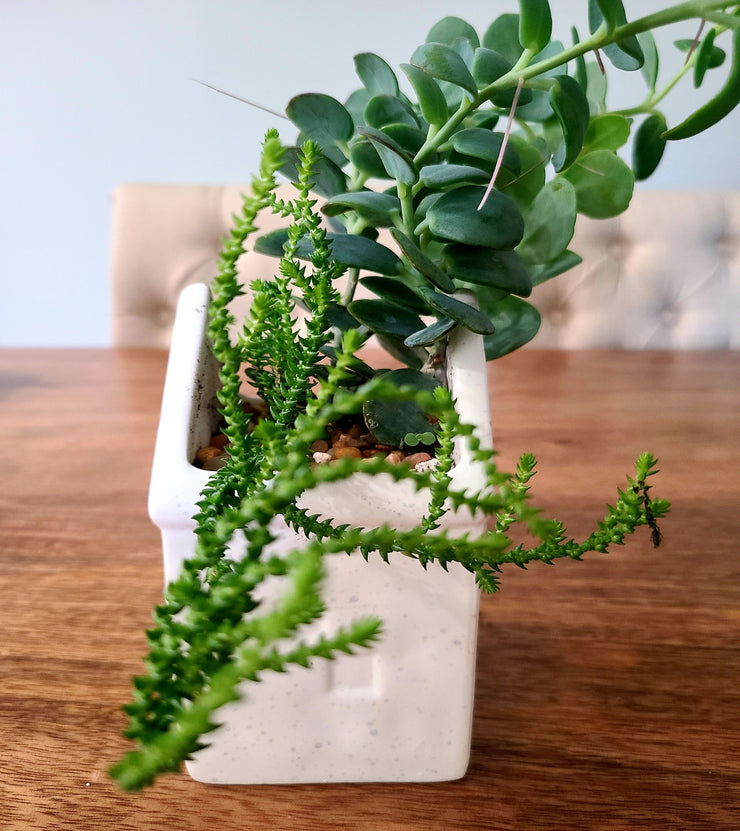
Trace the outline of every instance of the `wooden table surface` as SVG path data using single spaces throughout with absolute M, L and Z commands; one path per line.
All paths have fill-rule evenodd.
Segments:
M 664 522 L 664 545 L 653 552 L 646 535 L 610 555 L 505 573 L 500 594 L 482 598 L 472 759 L 467 777 L 453 783 L 250 787 L 214 787 L 172 774 L 142 794 L 122 794 L 105 773 L 126 748 L 120 705 L 128 700 L 130 676 L 140 671 L 151 608 L 161 596 L 159 536 L 145 514 L 148 479 L 166 356 L 154 350 L 8 350 L 0 352 L 0 434 L 4 446 L 0 499 L 0 828 L 69 830 L 188 829 L 425 829 L 569 829 L 740 829 L 740 353 L 520 352 L 491 365 L 494 437 L 507 470 L 521 451 L 536 453 L 542 470 L 534 482 L 534 498 L 564 518 L 573 534 L 587 533 L 640 451 L 648 448 L 662 460 L 656 492 L 673 500 L 673 512 Z

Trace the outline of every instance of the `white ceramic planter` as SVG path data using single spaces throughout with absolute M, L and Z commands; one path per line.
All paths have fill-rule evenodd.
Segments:
M 395 781 L 434 781 L 462 778 L 468 765 L 472 719 L 479 592 L 470 573 L 455 564 L 447 572 L 433 564 L 425 572 L 416 561 L 398 554 L 387 564 L 377 557 L 366 562 L 358 555 L 328 557 L 324 595 L 328 610 L 322 620 L 300 633 L 306 640 L 319 631 L 330 632 L 362 615 L 376 615 L 383 620 L 383 637 L 376 647 L 331 661 L 316 660 L 312 669 L 295 668 L 284 674 L 264 674 L 262 684 L 247 685 L 245 700 L 224 707 L 216 717 L 224 725 L 208 737 L 213 743 L 187 764 L 189 774 L 199 781 L 224 784 Z M 150 489 L 149 512 L 162 533 L 165 579 L 170 582 L 193 551 L 195 502 L 209 474 L 191 464 L 198 448 L 208 443 L 218 419 L 214 404 L 218 381 L 217 367 L 205 340 L 208 288 L 200 283 L 185 289 L 179 302 L 168 367 Z M 359 476 L 350 488 L 346 481 L 320 487 L 305 496 L 303 504 L 318 513 L 369 527 L 385 522 L 411 528 L 424 513 L 427 499 L 407 482 L 395 483 L 388 477 Z M 482 444 L 491 445 L 485 362 L 480 339 L 464 332 L 454 339 L 449 353 L 448 380 L 463 421 L 477 425 Z M 452 476 L 455 488 L 480 488 L 484 474 L 472 460 L 465 442 L 459 442 Z M 484 522 L 464 514 L 449 514 L 444 523 L 459 533 L 483 531 Z M 288 549 L 300 544 L 299 538 L 283 525 L 278 544 Z

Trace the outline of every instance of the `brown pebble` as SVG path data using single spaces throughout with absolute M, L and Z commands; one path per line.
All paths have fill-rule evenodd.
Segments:
M 208 446 L 199 449 L 196 455 L 199 462 L 204 463 L 210 459 L 223 454 L 223 449 L 213 446 Z
M 359 448 L 350 446 L 338 447 L 333 448 L 333 459 L 350 458 L 361 458 L 362 454 Z
M 334 437 L 332 443 L 335 448 L 340 448 L 348 446 L 350 438 L 348 434 L 344 433 L 340 433 L 338 436 Z
M 211 438 L 210 446 L 222 449 L 229 443 L 227 437 L 223 433 L 219 433 Z
M 431 457 L 429 453 L 423 452 L 416 452 L 418 453 L 411 454 L 405 457 L 403 461 L 413 467 L 422 462 L 430 461 Z
M 324 440 L 317 440 L 311 444 L 311 450 L 314 452 L 326 453 L 329 449 L 329 443 Z
M 202 468 L 207 471 L 214 471 L 219 469 L 227 463 L 228 459 L 228 454 L 223 453 L 221 454 L 210 458 L 205 461 Z
M 355 439 L 359 439 L 362 438 L 365 429 L 363 425 L 359 422 L 352 425 L 348 432 L 351 437 Z
M 394 450 L 395 448 L 391 445 L 386 445 L 378 443 L 374 446 L 379 450 L 387 453 Z
M 361 451 L 363 458 L 372 458 L 379 455 L 385 455 L 385 451 L 379 449 L 375 447 L 367 448 Z
M 386 461 L 391 464 L 398 464 L 402 462 L 404 457 L 402 452 L 398 450 L 394 450 L 386 455 Z

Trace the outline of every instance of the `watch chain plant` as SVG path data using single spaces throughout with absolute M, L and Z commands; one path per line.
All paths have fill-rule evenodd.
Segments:
M 661 541 L 657 521 L 670 509 L 667 500 L 651 498 L 649 481 L 657 462 L 648 452 L 637 457 L 634 472 L 592 534 L 580 543 L 568 537 L 561 522 L 543 518 L 528 497 L 536 460 L 526 453 L 513 474 L 497 470 L 493 451 L 482 448 L 471 426 L 461 423 L 443 379 L 446 338 L 460 324 L 483 335 L 489 359 L 519 347 L 535 334 L 540 317 L 524 299 L 534 286 L 570 268 L 579 258 L 568 249 L 576 213 L 610 217 L 627 207 L 634 173 L 617 155 L 636 116 L 645 116 L 635 136 L 635 172 L 643 178 L 655 169 L 666 141 L 691 135 L 723 118 L 740 98 L 738 4 L 694 0 L 628 24 L 619 0 L 590 1 L 591 34 L 567 47 L 550 41 L 551 21 L 547 0 L 519 0 L 519 15 L 502 14 L 479 40 L 472 27 L 457 18 L 444 18 L 402 68 L 418 97 L 415 103 L 400 91 L 395 73 L 377 55 L 358 55 L 356 64 L 363 86 L 345 105 L 318 93 L 296 97 L 287 112 L 303 133 L 300 147 L 284 147 L 274 129 L 266 134 L 261 165 L 222 251 L 212 289 L 210 341 L 221 367 L 219 400 L 229 451 L 226 465 L 212 475 L 198 505 L 196 554 L 167 588 L 148 633 L 147 674 L 134 679 L 134 700 L 124 708 L 131 721 L 125 735 L 137 744 L 110 772 L 124 789 L 140 789 L 205 746 L 204 735 L 218 727 L 217 708 L 245 694 L 244 682 L 366 647 L 382 635 L 382 621 L 365 617 L 330 635 L 305 641 L 300 632 L 323 614 L 321 583 L 325 556 L 342 553 L 387 559 L 393 552 L 415 558 L 424 567 L 457 562 L 473 574 L 482 591 L 497 591 L 501 567 L 606 551 L 645 525 L 655 546 Z M 358 472 L 410 481 L 427 495 L 428 510 L 411 531 L 334 524 L 298 507 L 301 497 L 321 483 L 345 481 Z M 723 58 L 715 38 L 731 29 L 733 56 L 729 80 L 717 95 L 680 125 L 666 132 L 658 106 L 667 89 L 659 90 L 652 27 L 700 17 L 710 31 L 691 40 L 681 76 L 693 68 L 696 83 Z M 378 456 L 313 465 L 309 448 L 335 424 L 360 414 L 380 442 L 436 447 L 437 466 L 421 473 Z M 229 305 L 243 290 L 235 267 L 265 210 L 285 217 L 286 230 L 257 238 L 256 248 L 278 257 L 274 276 L 252 282 L 253 303 L 237 333 Z M 621 69 L 643 68 L 649 90 L 644 102 L 628 112 L 606 113 L 600 56 L 591 64 L 584 57 L 596 50 Z M 466 439 L 487 476 L 480 491 L 458 491 L 451 486 L 454 443 Z M 489 530 L 477 538 L 455 537 L 439 523 L 446 511 L 464 509 L 489 518 Z M 407 369 L 373 370 L 355 355 L 373 333 Z M 267 417 L 251 424 L 239 390 L 246 377 L 269 408 Z M 281 519 L 306 540 L 288 554 L 276 551 L 273 521 Z M 255 593 L 266 580 L 284 587 L 276 603 L 264 609 Z M 293 199 L 277 198 L 279 173 L 295 182 Z M 520 527 L 535 541 L 531 548 L 513 542 Z M 379 230 L 390 230 L 396 250 L 377 242 Z M 244 557 L 229 557 L 229 544 L 242 538 Z M 359 282 L 377 299 L 353 299 Z M 391 181 L 386 190 L 368 189 L 370 179 Z M 494 130 L 500 117 L 508 120 L 503 133 Z M 298 308 L 307 312 L 301 329 Z M 319 214 L 315 194 L 324 197 Z

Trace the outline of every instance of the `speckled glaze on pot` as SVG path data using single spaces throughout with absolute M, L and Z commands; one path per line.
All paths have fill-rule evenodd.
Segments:
M 262 683 L 247 685 L 245 699 L 222 708 L 216 716 L 223 726 L 208 736 L 212 744 L 186 765 L 191 776 L 201 782 L 224 784 L 267 784 L 390 781 L 439 781 L 463 777 L 469 761 L 479 594 L 471 574 L 455 564 L 447 572 L 435 565 L 424 571 L 414 559 L 395 554 L 388 565 L 377 556 L 366 563 L 359 555 L 327 557 L 324 596 L 328 610 L 322 619 L 300 633 L 305 640 L 320 632 L 329 632 L 359 616 L 376 615 L 383 620 L 383 638 L 374 648 L 330 661 L 315 660 L 312 669 L 295 668 L 284 674 L 264 673 Z M 218 418 L 214 405 L 218 382 L 217 367 L 206 342 L 208 287 L 202 284 L 186 287 L 180 299 L 171 346 L 150 487 L 149 513 L 162 532 L 165 580 L 171 581 L 194 550 L 194 506 L 209 474 L 191 464 L 198 447 L 207 444 Z M 407 482 L 395 483 L 388 477 L 356 474 L 351 481 L 322 485 L 303 497 L 302 505 L 321 515 L 369 527 L 385 522 L 400 528 L 412 528 L 424 512 L 427 499 Z M 483 446 L 491 444 L 485 362 L 480 338 L 464 332 L 452 339 L 448 357 L 448 381 L 463 421 L 476 425 Z M 480 488 L 484 474 L 472 460 L 466 442 L 458 442 L 453 478 L 455 488 Z M 445 516 L 444 524 L 458 532 L 481 533 L 485 523 L 462 513 Z M 282 524 L 273 525 L 281 551 L 300 546 L 301 538 Z

